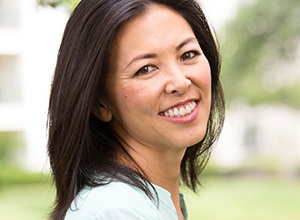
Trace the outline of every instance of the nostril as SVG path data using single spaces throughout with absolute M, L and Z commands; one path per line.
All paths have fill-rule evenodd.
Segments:
M 190 88 L 192 83 L 191 84 L 191 80 L 189 79 L 187 79 L 188 88 Z
M 174 77 L 168 81 L 166 85 L 166 93 L 171 94 L 176 94 L 176 95 L 185 93 L 191 86 L 191 80 L 185 77 Z

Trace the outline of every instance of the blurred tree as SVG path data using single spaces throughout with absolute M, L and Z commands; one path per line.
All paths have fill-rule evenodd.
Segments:
M 16 163 L 15 162 L 14 158 L 17 151 L 24 147 L 23 137 L 22 134 L 15 132 L 0 132 L 0 163 L 1 167 L 5 165 L 12 164 Z M 0 171 L 1 173 L 1 169 Z
M 241 7 L 234 18 L 225 26 L 223 40 L 221 44 L 223 59 L 223 80 L 227 98 L 231 102 L 237 100 L 241 100 L 251 105 L 255 105 L 267 102 L 277 102 L 284 103 L 300 109 L 300 24 L 299 20 L 300 16 L 300 0 L 263 0 L 265 1 L 255 0 L 252 4 Z
M 68 10 L 72 11 L 77 5 L 80 1 L 81 0 L 37 0 L 38 4 L 45 6 L 48 5 L 52 7 L 56 7 L 60 5 L 62 5 L 66 7 L 67 7 Z

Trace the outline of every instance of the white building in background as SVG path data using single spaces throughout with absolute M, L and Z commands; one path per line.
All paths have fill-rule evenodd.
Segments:
M 15 132 L 23 134 L 26 146 L 19 156 L 22 163 L 30 170 L 44 170 L 48 165 L 46 161 L 46 127 L 48 100 L 51 78 L 54 70 L 57 53 L 68 13 L 62 9 L 53 9 L 38 6 L 35 0 L 1 0 L 0 3 L 0 132 Z
M 212 160 L 219 166 L 229 170 L 240 166 L 265 169 L 268 168 L 274 169 L 286 176 L 294 176 L 299 175 L 300 161 L 300 112 L 286 106 L 278 105 L 265 105 L 254 107 L 250 107 L 241 105 L 230 109 L 227 113 L 223 132 L 213 154 Z

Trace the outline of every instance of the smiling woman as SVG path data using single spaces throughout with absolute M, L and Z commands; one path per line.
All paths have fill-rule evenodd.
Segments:
M 49 133 L 48 150 L 57 190 L 57 199 L 55 208 L 52 213 L 52 219 L 187 219 L 187 214 L 182 195 L 179 191 L 180 181 L 195 191 L 199 183 L 199 176 L 207 161 L 213 144 L 219 135 L 223 124 L 224 114 L 224 105 L 223 94 L 219 78 L 219 60 L 217 47 L 204 15 L 197 2 L 189 0 L 96 0 L 82 0 L 71 16 L 67 24 L 60 49 L 53 81 L 49 107 Z

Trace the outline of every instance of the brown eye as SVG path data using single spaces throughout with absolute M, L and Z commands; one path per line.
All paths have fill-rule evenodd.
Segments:
M 180 60 L 182 61 L 191 59 L 200 54 L 198 53 L 200 52 L 194 51 L 190 51 L 185 53 L 181 56 Z
M 137 76 L 147 74 L 155 70 L 156 69 L 158 68 L 152 65 L 147 65 L 143 67 L 136 72 L 135 76 Z

